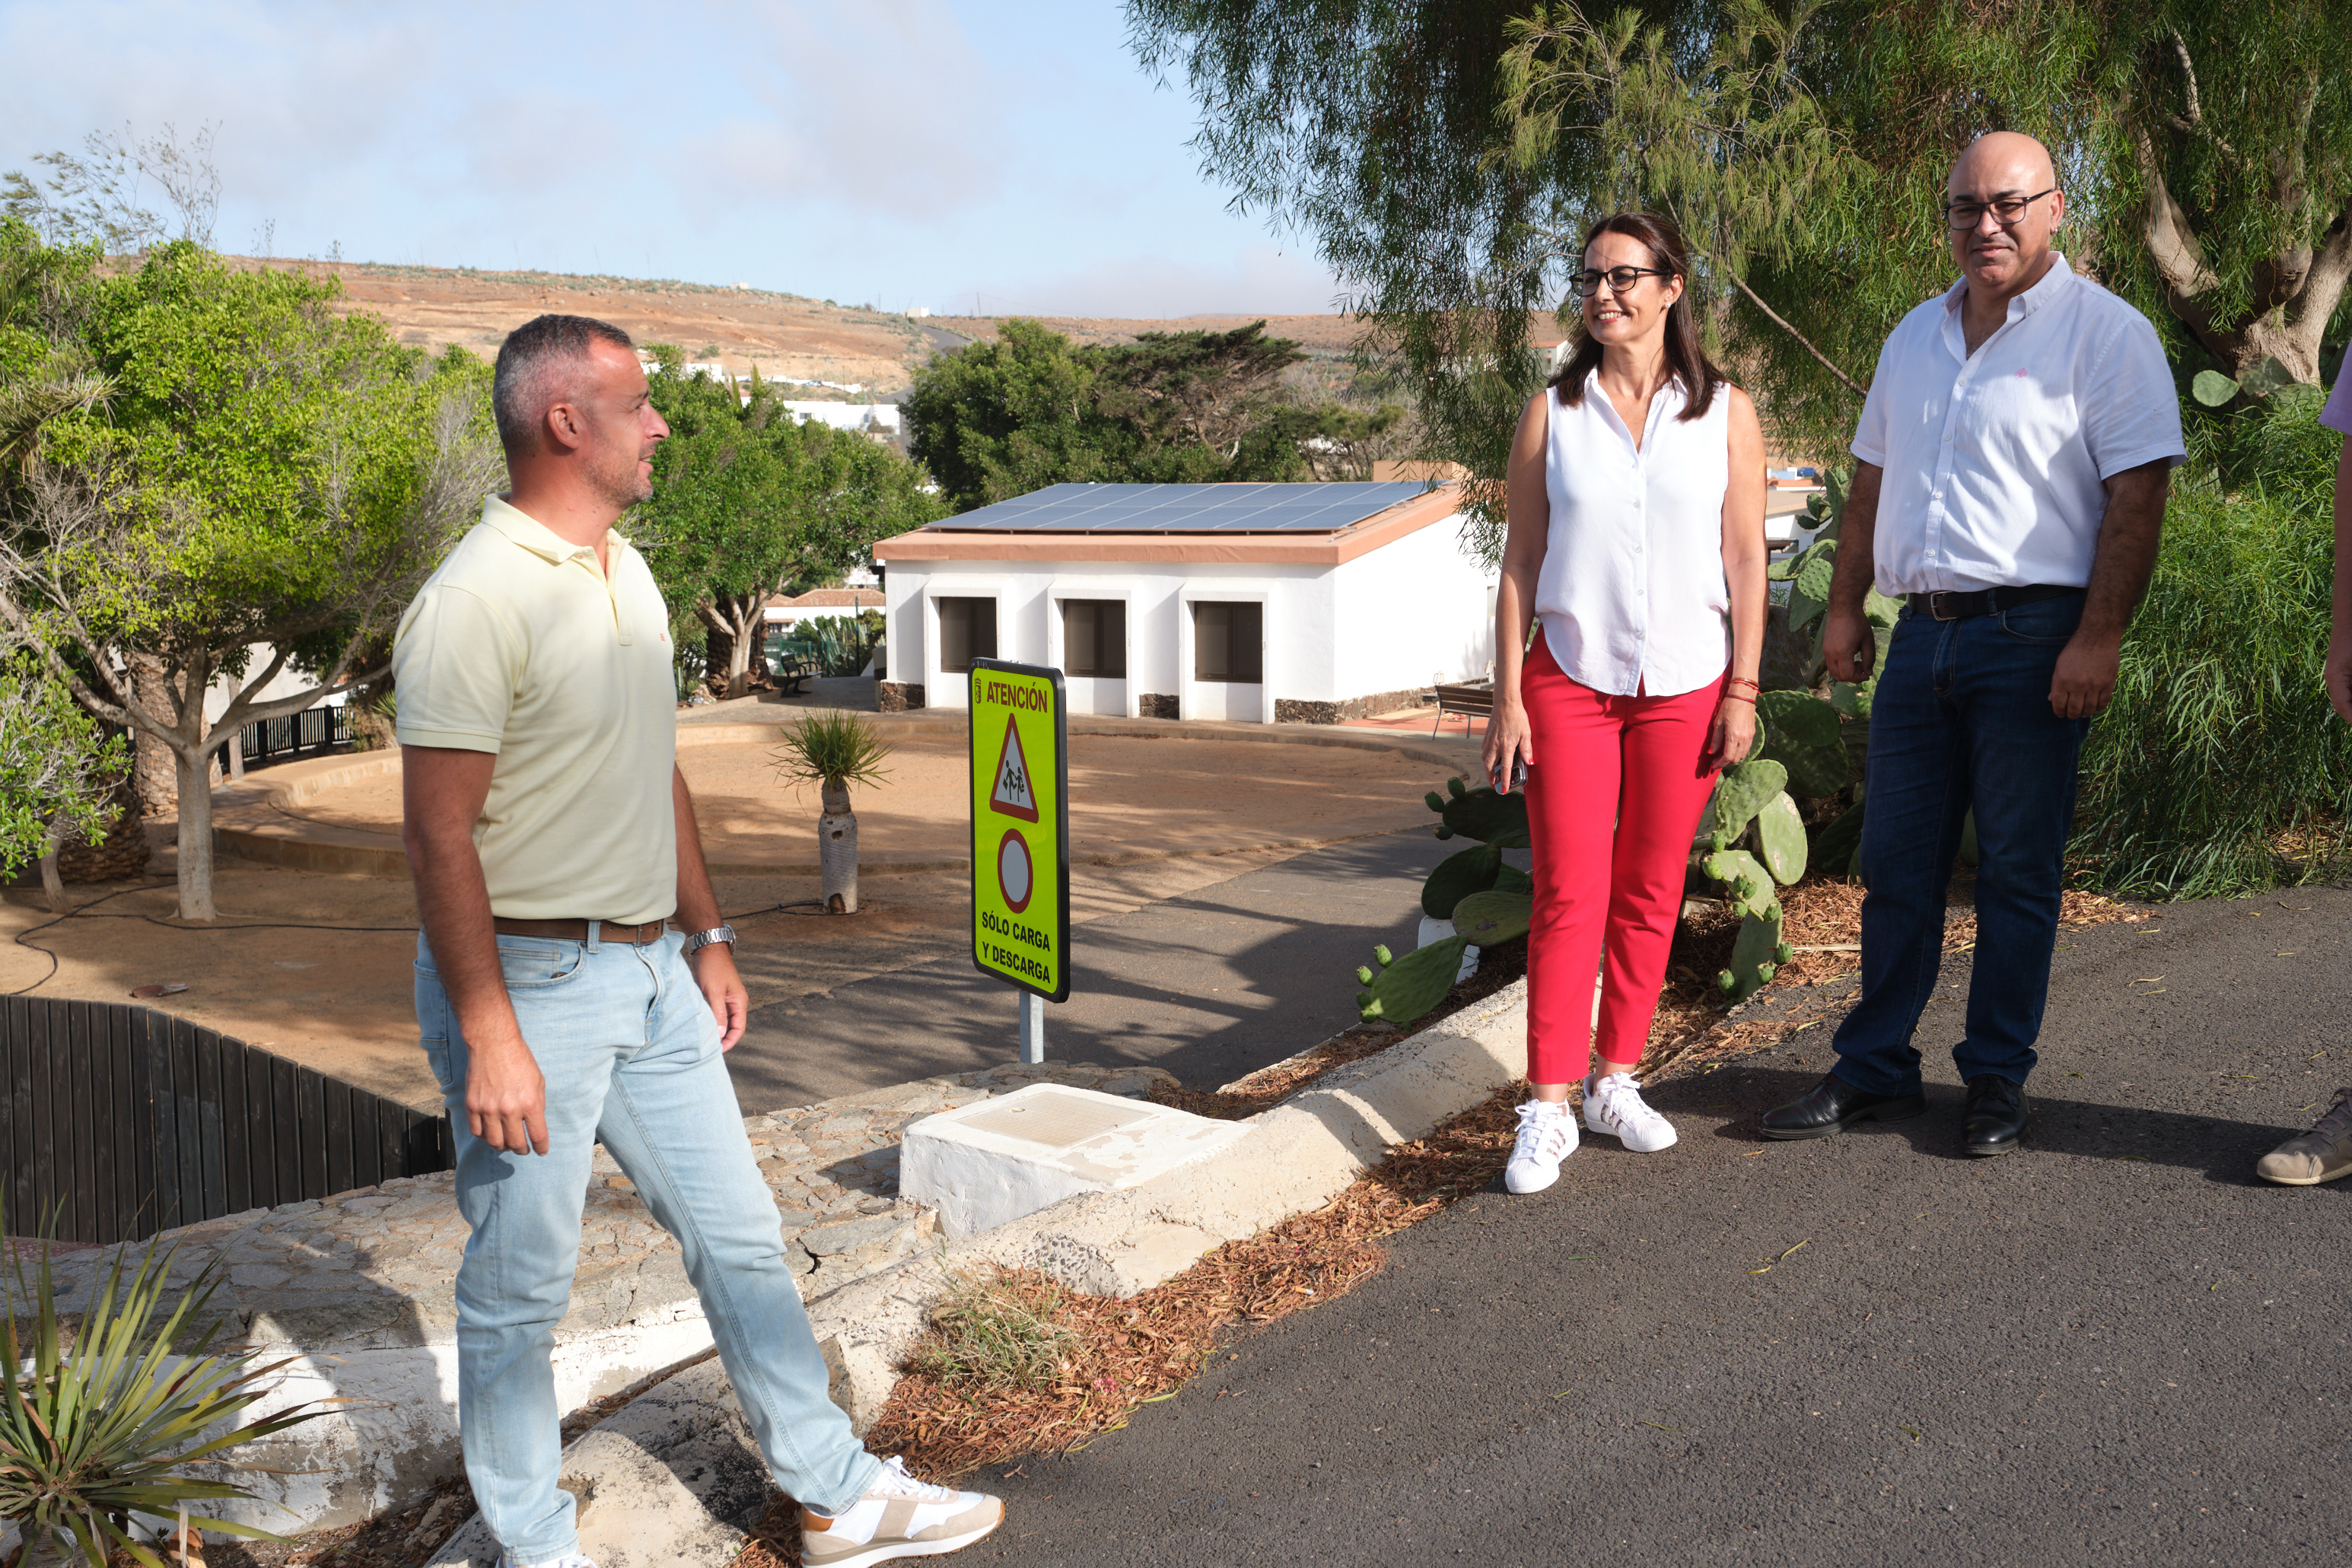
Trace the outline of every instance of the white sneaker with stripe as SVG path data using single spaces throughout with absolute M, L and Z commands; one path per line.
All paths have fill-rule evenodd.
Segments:
M 801 1512 L 803 1563 L 810 1568 L 859 1568 L 888 1561 L 953 1552 L 986 1536 L 1003 1521 L 1003 1501 L 992 1496 L 930 1485 L 908 1475 L 900 1458 L 887 1459 L 861 1500 L 842 1514 L 829 1519 L 803 1508 Z
M 1637 1082 L 1630 1073 L 1621 1072 L 1600 1078 L 1587 1077 L 1583 1086 L 1583 1119 L 1588 1131 L 1618 1137 L 1628 1151 L 1644 1153 L 1660 1151 L 1676 1144 L 1678 1134 L 1671 1123 L 1643 1102 Z
M 1578 1134 L 1574 1116 L 1566 1103 L 1532 1100 L 1518 1107 L 1519 1124 L 1514 1149 L 1505 1174 L 1505 1186 L 1511 1194 L 1530 1194 L 1543 1190 L 1557 1182 L 1561 1162 L 1578 1147 Z

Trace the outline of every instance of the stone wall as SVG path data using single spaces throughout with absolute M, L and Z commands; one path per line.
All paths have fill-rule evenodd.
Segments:
M 1176 720 L 1181 717 L 1180 700 L 1176 695 L 1146 693 L 1139 695 L 1139 717 Z
M 1427 687 L 1374 694 L 1334 702 L 1277 697 L 1275 706 L 1276 722 L 1318 725 L 1335 725 L 1347 720 L 1359 719 L 1403 709 L 1433 706 L 1435 693 Z
M 181 1288 L 209 1264 L 220 1282 L 208 1309 L 221 1336 L 256 1347 L 265 1363 L 291 1359 L 255 1417 L 312 1398 L 351 1399 L 326 1417 L 238 1450 L 241 1460 L 281 1472 L 240 1474 L 264 1504 L 225 1506 L 224 1516 L 285 1533 L 354 1521 L 401 1503 L 458 1467 L 454 1280 L 467 1235 L 447 1172 L 184 1227 L 158 1238 Z M 807 1301 L 912 1258 L 935 1233 L 934 1216 L 897 1195 L 898 1143 L 904 1125 L 926 1114 L 1045 1081 L 1143 1097 L 1166 1072 L 1052 1062 L 928 1080 L 748 1119 L 745 1126 L 782 1217 L 786 1253 Z M 571 1309 L 558 1328 L 552 1356 L 559 1406 L 569 1413 L 708 1352 L 713 1341 L 674 1241 L 655 1221 L 614 1162 L 599 1148 L 593 1167 Z M 77 1311 L 99 1284 L 111 1252 L 94 1250 L 57 1259 L 61 1310 Z
M 901 683 L 877 679 L 876 685 L 877 707 L 878 712 L 892 713 L 923 709 L 926 705 L 924 685 L 920 683 Z

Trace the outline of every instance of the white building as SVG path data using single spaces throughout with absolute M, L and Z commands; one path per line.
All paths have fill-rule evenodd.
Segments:
M 877 695 L 882 708 L 966 706 L 971 659 L 987 655 L 1063 669 L 1072 712 L 1116 716 L 1328 723 L 1413 705 L 1433 684 L 1482 677 L 1492 661 L 1493 574 L 1462 550 L 1455 525 L 1461 487 L 1406 483 L 1059 485 L 877 543 L 873 556 L 887 564 L 887 672 Z

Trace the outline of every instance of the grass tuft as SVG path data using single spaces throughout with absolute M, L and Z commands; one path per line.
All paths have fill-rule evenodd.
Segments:
M 946 1298 L 935 1308 L 931 1327 L 908 1357 L 908 1369 L 940 1383 L 978 1395 L 1033 1391 L 1049 1386 L 1061 1376 L 1078 1346 L 1078 1335 L 1069 1322 L 1073 1309 L 1067 1291 L 1044 1276 L 996 1267 L 992 1274 L 953 1276 Z

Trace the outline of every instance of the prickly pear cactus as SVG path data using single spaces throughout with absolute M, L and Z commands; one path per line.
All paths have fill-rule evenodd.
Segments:
M 1799 881 L 1807 867 L 1808 840 L 1802 817 L 1791 798 L 1785 793 L 1774 797 L 1758 815 L 1755 826 L 1759 857 L 1777 883 L 1786 886 Z
M 1445 796 L 1433 790 L 1424 795 L 1425 805 L 1442 817 L 1434 835 L 1442 841 L 1458 836 L 1482 841 L 1497 847 L 1527 847 L 1529 843 L 1526 801 L 1523 793 L 1499 793 L 1488 785 L 1470 790 L 1458 777 L 1449 779 Z
M 1530 894 L 1496 889 L 1472 894 L 1461 900 L 1453 916 L 1456 932 L 1470 944 L 1485 949 L 1526 935 L 1531 923 L 1532 901 Z
M 1772 978 L 1779 967 L 1792 957 L 1792 948 L 1782 939 L 1782 913 L 1776 902 L 1766 913 L 1748 915 L 1735 941 L 1729 967 L 1718 973 L 1717 987 L 1728 1003 L 1741 1001 Z
M 1493 887 L 1497 891 L 1532 894 L 1534 886 L 1531 875 L 1527 872 L 1505 862 L 1498 870 Z
M 1842 876 L 1851 876 L 1858 873 L 1858 853 L 1864 814 L 1864 803 L 1859 801 L 1822 828 L 1812 845 L 1811 855 L 1814 863 L 1823 872 Z
M 1360 992 L 1357 1000 L 1363 1021 L 1383 1020 L 1402 1026 L 1425 1014 L 1443 1001 L 1458 975 L 1468 939 L 1459 935 L 1440 940 L 1396 960 L 1386 945 L 1375 947 L 1373 955 L 1380 967 L 1377 972 L 1370 966 L 1360 967 L 1356 977 L 1367 988 Z
M 1737 840 L 1768 802 L 1785 789 L 1788 775 L 1785 766 L 1769 758 L 1760 758 L 1723 769 L 1702 821 L 1702 830 L 1714 848 L 1723 849 Z
M 1452 920 L 1455 906 L 1464 897 L 1495 887 L 1503 868 L 1499 849 L 1490 844 L 1482 844 L 1450 856 L 1434 867 L 1426 879 L 1421 895 L 1422 911 L 1434 920 Z
M 1760 755 L 1781 763 L 1788 771 L 1787 789 L 1791 795 L 1816 798 L 1836 793 L 1852 781 L 1852 763 L 1843 743 L 1839 707 L 1805 691 L 1769 691 L 1758 699 L 1759 716 L 1767 737 Z

